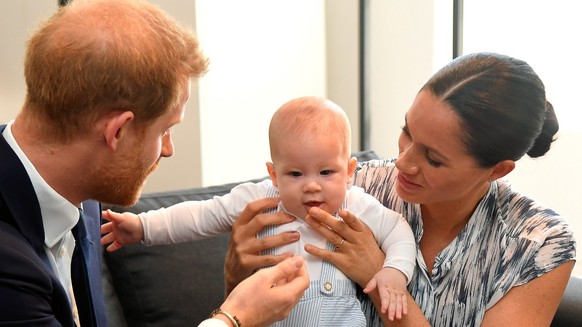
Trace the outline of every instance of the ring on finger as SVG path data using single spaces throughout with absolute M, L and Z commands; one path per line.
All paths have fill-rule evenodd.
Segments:
M 340 242 L 336 245 L 335 244 L 336 249 L 339 249 L 346 241 L 343 237 Z

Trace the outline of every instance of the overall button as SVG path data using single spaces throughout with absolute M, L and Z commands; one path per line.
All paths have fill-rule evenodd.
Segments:
M 331 282 L 325 282 L 324 285 L 324 289 L 327 291 L 331 291 L 333 287 L 332 286 Z

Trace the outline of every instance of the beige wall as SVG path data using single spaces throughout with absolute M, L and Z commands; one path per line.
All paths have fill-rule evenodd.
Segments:
M 220 1 L 198 0 L 197 5 L 197 32 L 204 50 L 211 59 L 209 72 L 200 82 L 201 151 L 203 186 L 262 177 L 267 175 L 265 163 L 270 160 L 268 141 L 268 126 L 273 112 L 285 102 L 295 97 L 307 95 L 326 96 L 325 4 L 323 0 L 286 0 L 274 1 L 266 0 Z
M 2 45 L 0 53 L 0 122 L 4 123 L 9 120 L 17 114 L 23 102 L 25 95 L 25 85 L 22 66 L 25 49 L 25 43 L 29 36 L 40 21 L 45 17 L 51 14 L 57 7 L 57 1 L 47 1 L 25 0 L 14 1 L 8 0 L 0 0 L 0 41 Z
M 201 138 L 199 130 L 200 120 L 199 98 L 198 85 L 195 80 L 192 84 L 192 89 L 191 96 L 186 107 L 186 112 L 183 122 L 179 125 L 172 129 L 172 138 L 174 143 L 175 153 L 171 158 L 163 158 L 157 170 L 150 176 L 144 188 L 144 192 L 148 192 L 187 188 L 201 185 L 202 175 L 200 152 L 201 146 Z M 165 10 L 176 19 L 190 28 L 195 31 L 196 29 L 196 10 L 194 1 L 179 1 L 149 0 L 153 3 L 159 6 Z

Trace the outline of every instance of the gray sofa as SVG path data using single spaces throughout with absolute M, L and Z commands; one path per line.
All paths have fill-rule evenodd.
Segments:
M 173 245 L 148 247 L 138 244 L 126 247 L 112 253 L 104 253 L 103 280 L 111 327 L 136 327 L 146 326 L 173 327 L 194 326 L 207 317 L 212 310 L 219 307 L 224 298 L 223 266 L 229 235 L 228 234 L 209 239 Z M 202 200 L 228 193 L 238 182 L 224 185 L 167 192 L 144 194 L 136 205 L 130 208 L 112 208 L 118 211 L 140 212 L 167 206 L 187 200 Z M 582 326 L 582 278 L 572 277 L 554 320 L 552 326 L 557 327 Z M 378 158 L 373 151 L 356 153 L 360 161 Z

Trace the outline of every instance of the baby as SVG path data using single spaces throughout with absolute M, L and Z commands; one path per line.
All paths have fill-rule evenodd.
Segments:
M 386 208 L 373 197 L 367 194 L 360 188 L 351 185 L 357 162 L 350 154 L 351 135 L 349 121 L 344 111 L 337 105 L 329 100 L 316 97 L 301 97 L 288 102 L 276 111 L 272 118 L 269 129 L 271 161 L 266 164 L 270 179 L 257 183 L 244 183 L 233 188 L 229 194 L 206 201 L 187 201 L 169 207 L 138 214 L 103 211 L 103 217 L 110 222 L 102 226 L 102 244 L 113 243 L 106 249 L 113 251 L 123 246 L 141 241 L 148 245 L 176 243 L 205 238 L 230 231 L 232 224 L 249 202 L 266 197 L 280 197 L 280 203 L 276 211 L 283 211 L 297 219 L 290 223 L 266 228 L 256 237 L 263 237 L 287 231 L 297 231 L 302 236 L 298 242 L 271 249 L 268 254 L 295 253 L 305 257 L 311 281 L 309 289 L 287 318 L 273 326 L 366 326 L 366 321 L 356 296 L 355 283 L 347 278 L 343 273 L 328 262 L 308 254 L 303 248 L 306 243 L 333 250 L 346 246 L 344 239 L 338 244 L 332 244 L 311 228 L 304 220 L 310 208 L 317 207 L 340 218 L 338 212 L 345 209 L 355 214 L 369 227 L 386 256 L 384 266 L 369 283 L 366 291 L 377 287 L 381 298 L 381 311 L 389 320 L 398 319 L 407 312 L 406 297 L 406 285 L 411 278 L 415 266 L 416 244 L 410 227 L 400 214 Z

